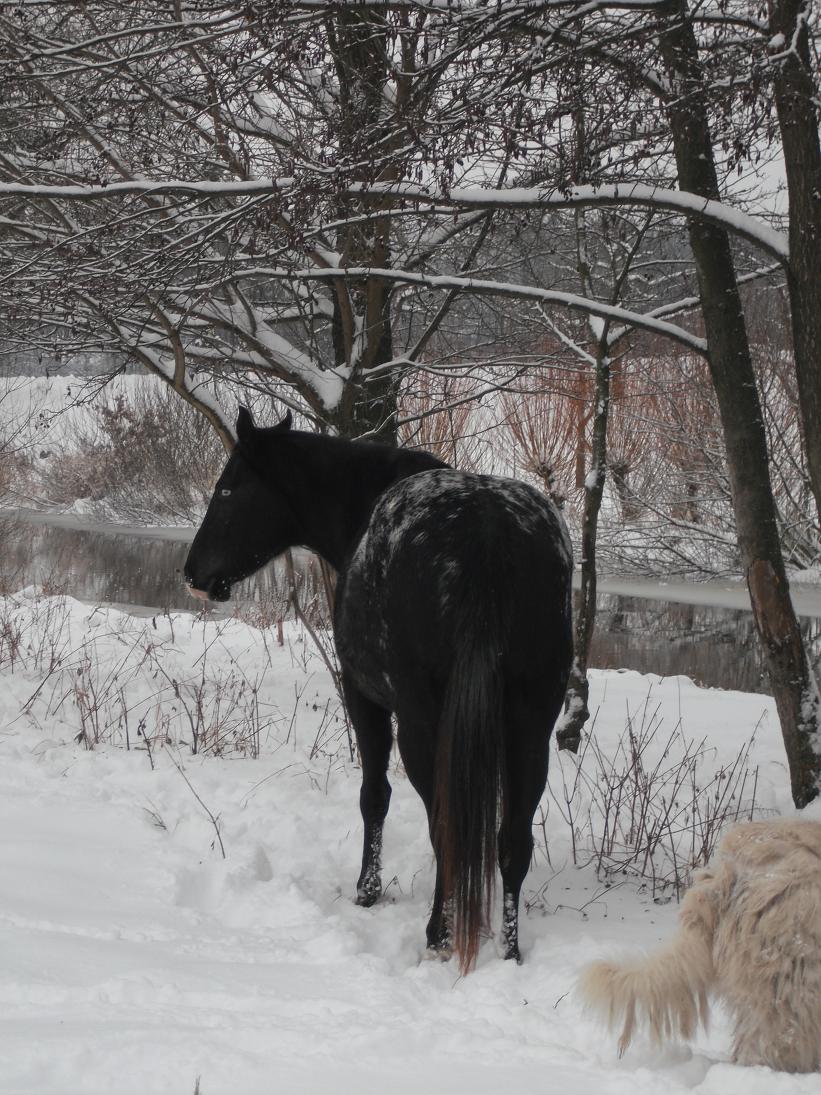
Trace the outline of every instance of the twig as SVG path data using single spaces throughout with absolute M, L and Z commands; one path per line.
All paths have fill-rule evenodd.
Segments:
M 169 757 L 191 791 L 195 798 L 207 815 L 214 827 L 222 856 L 223 860 L 227 858 L 219 827 L 218 821 L 219 815 L 215 816 L 203 801 L 193 786 L 186 774 L 182 766 L 169 751 Z

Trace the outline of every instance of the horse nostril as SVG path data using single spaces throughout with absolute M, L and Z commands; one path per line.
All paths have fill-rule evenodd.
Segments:
M 190 595 L 200 600 L 208 600 L 209 596 L 208 591 L 195 586 L 193 577 L 190 573 L 184 572 L 184 582 Z

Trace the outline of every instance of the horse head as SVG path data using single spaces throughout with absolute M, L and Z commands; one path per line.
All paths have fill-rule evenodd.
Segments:
M 239 411 L 236 426 L 237 442 L 216 485 L 204 518 L 190 548 L 184 568 L 184 577 L 192 595 L 203 600 L 226 601 L 230 596 L 232 586 L 254 573 L 277 555 L 300 541 L 299 526 L 283 484 L 286 461 L 283 445 L 291 431 L 292 420 L 289 412 L 274 428 L 260 428 L 255 425 L 250 411 L 243 406 Z

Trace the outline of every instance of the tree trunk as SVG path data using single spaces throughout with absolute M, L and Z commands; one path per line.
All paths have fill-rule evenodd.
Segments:
M 557 748 L 578 752 L 582 729 L 590 716 L 588 704 L 589 684 L 587 675 L 590 646 L 595 626 L 597 586 L 597 530 L 606 477 L 607 437 L 611 374 L 606 331 L 597 344 L 591 463 L 590 469 L 584 479 L 584 503 L 581 544 L 581 589 L 575 617 L 574 658 L 567 689 L 564 713 L 556 729 Z
M 776 509 L 771 488 L 765 431 L 728 235 L 722 228 L 691 220 L 688 234 L 696 265 L 712 377 L 721 416 L 741 558 L 783 733 L 794 803 L 801 808 L 818 795 L 821 758 L 815 744 L 819 728 L 818 695 L 792 604 L 777 530 Z M 695 36 L 687 13 L 686 0 L 680 0 L 678 16 L 661 33 L 662 55 L 673 92 L 667 105 L 681 190 L 714 200 L 720 198 Z
M 396 419 L 397 383 L 392 373 L 369 375 L 394 356 L 390 310 L 392 287 L 385 279 L 363 278 L 353 282 L 337 281 L 334 302 L 333 333 L 335 364 L 351 370 L 345 392 L 331 422 L 342 436 L 354 438 L 365 436 L 393 444 L 397 442 Z M 396 141 L 386 124 L 382 91 L 389 69 L 387 30 L 383 14 L 370 10 L 357 10 L 353 5 L 336 13 L 327 26 L 339 83 L 339 106 L 341 114 L 340 153 L 352 166 L 352 177 L 362 183 L 394 181 L 401 176 L 391 143 Z M 357 224 L 349 224 L 339 230 L 337 246 L 345 266 L 385 268 L 390 266 L 391 219 L 377 214 L 389 206 L 389 200 L 377 197 L 362 200 L 339 196 L 339 219 L 343 220 L 357 213 L 368 214 Z M 379 149 L 383 160 L 374 163 L 374 149 Z
M 370 355 L 372 362 L 368 368 L 360 366 L 346 383 L 342 399 L 329 419 L 340 436 L 354 439 L 363 437 L 389 444 L 397 444 L 397 404 L 398 386 L 395 372 L 373 373 L 374 368 L 392 359 L 391 321 L 386 296 L 379 338 Z M 345 353 L 337 347 L 335 354 L 336 365 L 347 365 Z M 338 293 L 334 302 L 334 328 L 338 326 L 339 297 Z M 368 332 L 363 338 L 373 337 L 373 332 Z M 354 297 L 355 289 L 349 295 Z
M 802 0 L 770 0 L 770 33 L 777 44 L 773 46 L 775 70 L 773 88 L 783 150 L 789 200 L 789 247 L 788 288 L 790 299 L 794 352 L 800 411 L 810 479 L 819 519 L 821 515 L 821 333 L 821 149 L 806 18 L 809 6 Z

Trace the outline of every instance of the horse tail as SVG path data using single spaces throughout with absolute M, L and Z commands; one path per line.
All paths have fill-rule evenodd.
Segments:
M 653 1040 L 658 1043 L 665 1037 L 692 1038 L 698 1023 L 706 1026 L 708 1015 L 708 993 L 714 981 L 713 942 L 716 920 L 713 874 L 706 870 L 682 902 L 679 931 L 670 945 L 648 956 L 620 963 L 597 961 L 587 966 L 579 978 L 578 991 L 585 1003 L 606 1018 L 611 1028 L 623 1019 L 623 1025 L 618 1045 L 620 1057 L 629 1045 L 638 1022 L 645 1023 Z
M 481 931 L 488 921 L 495 882 L 497 858 L 497 824 L 505 780 L 501 673 L 498 654 L 503 645 L 503 633 L 492 600 L 486 597 L 466 599 L 455 634 L 457 646 L 444 699 L 439 730 L 436 783 L 434 788 L 433 833 L 446 909 L 450 911 L 452 944 L 463 975 L 471 969 L 478 953 Z

